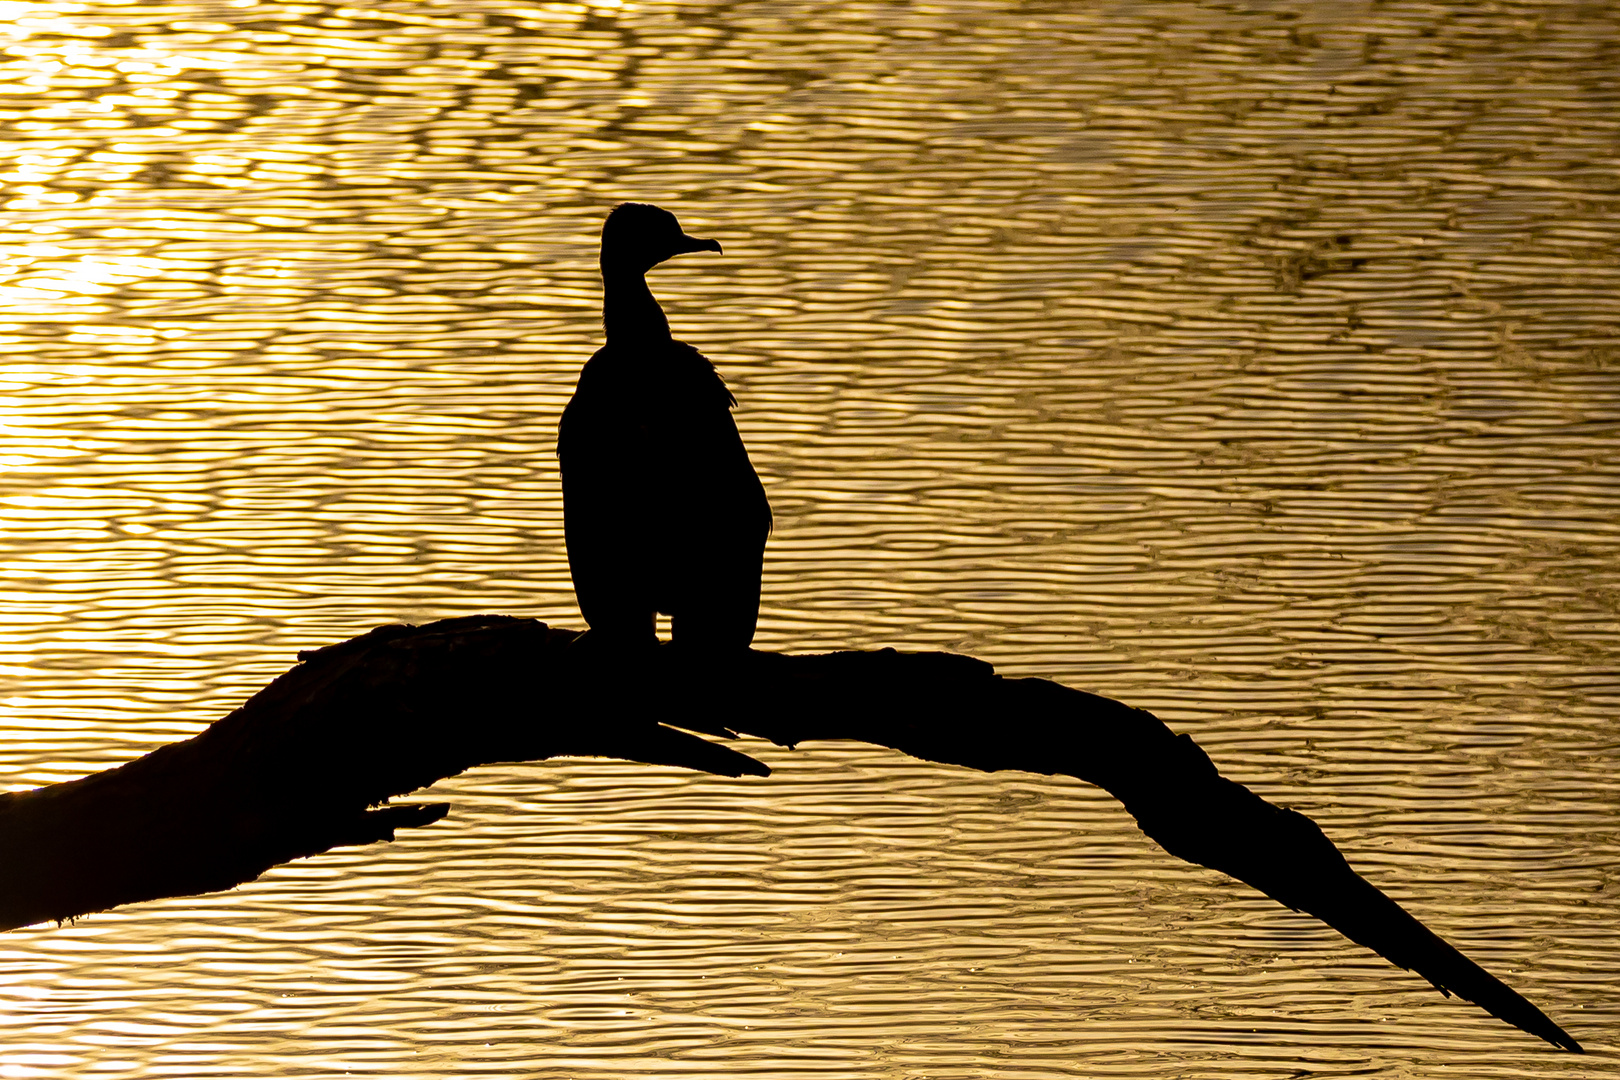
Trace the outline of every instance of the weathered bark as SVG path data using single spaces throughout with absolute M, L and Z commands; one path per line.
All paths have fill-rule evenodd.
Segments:
M 717 735 L 750 734 L 787 746 L 814 740 L 854 740 L 890 747 L 922 759 L 989 771 L 1010 769 L 1080 778 L 1118 796 L 1148 835 L 1174 855 L 1238 878 L 1522 1029 L 1572 1051 L 1580 1045 L 1529 1002 L 1456 951 L 1355 872 L 1313 822 L 1221 777 L 1202 749 L 1146 712 L 1039 679 L 1003 679 L 983 662 L 945 653 L 852 652 L 810 656 L 684 653 L 667 647 L 633 656 L 608 656 L 574 643 L 579 635 L 530 620 L 491 616 L 449 620 L 422 627 L 390 626 L 313 654 L 200 735 L 82 780 L 0 796 L 0 929 L 77 916 L 135 901 L 231 888 L 276 864 L 336 847 L 391 839 L 396 828 L 426 824 L 444 815 L 445 804 L 385 806 L 384 802 L 479 764 L 567 756 L 599 756 L 692 768 L 728 776 L 769 774 L 755 759 L 671 726 Z

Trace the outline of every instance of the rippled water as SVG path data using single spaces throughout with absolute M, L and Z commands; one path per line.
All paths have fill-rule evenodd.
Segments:
M 1367 876 L 1543 1007 L 1595 1053 L 1561 1056 L 1253 892 L 1160 853 L 1107 796 L 1076 783 L 940 769 L 857 747 L 754 748 L 778 774 L 737 782 L 596 762 L 482 769 L 442 786 L 453 816 L 394 844 L 300 861 L 230 894 L 158 902 L 0 937 L 0 1076 L 981 1077 L 1620 1076 L 1612 1050 L 1620 1014 L 1620 719 L 1620 8 L 1572 3 L 634 3 L 388 0 L 356 6 L 228 0 L 217 3 L 0 3 L 5 50 L 0 656 L 3 784 L 19 788 L 85 774 L 196 730 L 314 646 L 390 621 L 501 611 L 577 625 L 562 544 L 553 425 L 598 336 L 594 233 L 616 200 L 660 201 L 727 253 L 676 260 L 653 277 L 678 333 L 713 355 L 743 401 L 738 417 L 775 508 L 761 647 L 947 647 L 1151 708 L 1205 745 L 1229 775 L 1314 816 Z

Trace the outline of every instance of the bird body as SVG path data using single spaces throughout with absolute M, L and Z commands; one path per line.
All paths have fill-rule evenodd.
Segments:
M 581 610 L 595 637 L 626 646 L 655 643 L 656 612 L 670 615 L 673 641 L 711 647 L 747 647 L 757 624 L 763 549 L 772 524 L 769 503 L 730 412 L 736 402 L 712 364 L 698 350 L 671 337 L 666 318 L 645 284 L 645 271 L 671 255 L 694 250 L 719 250 L 719 244 L 687 238 L 668 211 L 642 204 L 625 204 L 611 214 L 603 234 L 604 321 L 608 342 L 587 361 L 560 423 L 558 441 L 569 564 Z

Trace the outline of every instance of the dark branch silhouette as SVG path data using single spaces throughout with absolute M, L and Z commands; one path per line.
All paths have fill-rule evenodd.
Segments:
M 141 900 L 229 889 L 282 862 L 341 846 L 391 839 L 396 828 L 429 824 L 447 812 L 446 804 L 386 806 L 386 801 L 483 763 L 594 755 L 730 775 L 768 775 L 768 768 L 747 755 L 688 733 L 749 734 L 786 746 L 817 740 L 854 740 L 889 747 L 922 759 L 988 771 L 1007 769 L 1076 777 L 1118 796 L 1146 833 L 1174 855 L 1238 878 L 1527 1032 L 1576 1052 L 1580 1045 L 1532 1004 L 1451 947 L 1354 871 L 1314 823 L 1223 778 L 1200 747 L 1144 711 L 1040 679 L 1002 679 L 984 662 L 946 653 L 849 652 L 805 656 L 664 646 L 618 654 L 574 646 L 579 634 L 525 619 L 481 615 L 418 627 L 389 626 L 314 653 L 204 732 L 105 773 L 0 798 L 0 929 L 73 917 Z
M 672 213 L 650 204 L 624 203 L 609 215 L 603 227 L 601 253 L 606 343 L 586 364 L 559 424 L 558 441 L 567 552 L 577 598 L 594 637 L 617 647 L 654 645 L 656 612 L 670 615 L 672 638 L 686 644 L 716 648 L 746 648 L 752 640 L 757 622 L 763 552 L 773 522 L 767 498 L 729 411 L 736 402 L 710 361 L 690 345 L 676 340 L 644 277 L 654 266 L 681 253 L 722 250 L 716 241 L 687 236 Z

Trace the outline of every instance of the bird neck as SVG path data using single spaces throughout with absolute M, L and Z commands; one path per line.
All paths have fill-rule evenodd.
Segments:
M 602 272 L 604 287 L 603 322 L 609 344 L 632 344 L 640 342 L 666 342 L 672 339 L 667 317 L 653 296 L 642 272 L 604 266 Z

